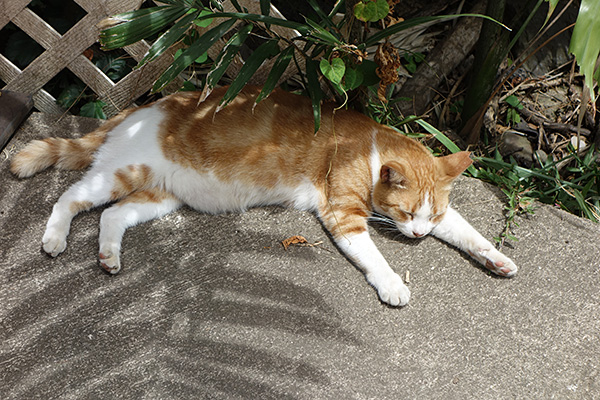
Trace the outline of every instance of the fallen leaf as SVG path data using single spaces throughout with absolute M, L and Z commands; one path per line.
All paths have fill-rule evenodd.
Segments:
M 302 236 L 298 235 L 294 235 L 286 239 L 281 242 L 285 250 L 287 250 L 290 245 L 295 244 L 304 244 L 309 242 Z

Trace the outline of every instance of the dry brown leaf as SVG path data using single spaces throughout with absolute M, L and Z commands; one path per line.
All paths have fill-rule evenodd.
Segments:
M 378 46 L 374 59 L 378 66 L 376 73 L 381 79 L 380 85 L 378 91 L 378 97 L 384 103 L 386 100 L 385 92 L 388 85 L 392 84 L 398 81 L 399 77 L 398 73 L 398 69 L 401 65 L 400 55 L 396 48 L 390 42 L 385 42 Z
M 285 250 L 287 250 L 290 245 L 295 244 L 304 244 L 309 242 L 302 236 L 298 235 L 294 235 L 286 239 L 281 242 Z

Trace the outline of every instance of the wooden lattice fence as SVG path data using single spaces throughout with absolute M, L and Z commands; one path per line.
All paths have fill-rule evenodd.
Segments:
M 10 22 L 14 24 L 44 48 L 44 52 L 22 70 L 0 53 L 0 79 L 7 84 L 2 89 L 33 95 L 34 105 L 39 111 L 51 113 L 64 113 L 63 109 L 58 106 L 52 95 L 42 88 L 65 67 L 70 70 L 98 95 L 107 105 L 104 110 L 109 117 L 129 106 L 139 97 L 150 89 L 153 83 L 172 61 L 174 51 L 167 52 L 157 59 L 141 68 L 133 71 L 116 83 L 100 70 L 84 55 L 85 51 L 97 41 L 99 32 L 98 24 L 104 19 L 110 16 L 139 8 L 143 0 L 68 0 L 75 2 L 86 12 L 85 16 L 63 35 L 59 33 L 28 7 L 31 0 L 0 0 L 0 31 Z M 123 49 L 137 61 L 142 59 L 150 46 L 147 42 L 141 41 Z M 252 79 L 251 83 L 263 83 L 274 59 L 262 66 Z M 259 2 L 254 0 L 238 0 L 250 13 L 260 13 Z M 230 66 L 227 72 L 227 76 L 236 76 L 244 61 L 238 57 Z M 290 29 L 273 26 L 272 28 L 278 35 L 286 37 L 298 36 L 298 33 Z M 214 59 L 225 44 L 224 40 L 209 50 L 209 55 Z M 291 65 L 281 79 L 287 79 L 296 72 L 296 67 Z M 227 1 L 224 5 L 226 12 L 237 11 Z M 271 15 L 283 17 L 275 7 L 271 6 Z
M 98 23 L 104 19 L 115 14 L 140 8 L 142 0 L 74 0 L 87 14 L 62 35 L 28 7 L 31 0 L 0 0 L 0 30 L 11 22 L 43 47 L 43 53 L 22 70 L 0 53 L 0 79 L 7 84 L 2 89 L 24 93 L 33 96 L 35 107 L 40 111 L 51 113 L 64 113 L 63 109 L 58 106 L 52 95 L 42 88 L 61 71 L 66 68 L 72 72 L 99 96 L 107 105 L 104 109 L 105 113 L 110 116 L 127 107 L 140 96 L 149 90 L 155 80 L 172 60 L 172 53 L 168 52 L 156 60 L 141 68 L 133 71 L 115 83 L 85 56 L 84 52 L 97 41 L 99 32 Z M 149 47 L 148 43 L 142 41 L 123 49 L 137 61 L 141 60 Z

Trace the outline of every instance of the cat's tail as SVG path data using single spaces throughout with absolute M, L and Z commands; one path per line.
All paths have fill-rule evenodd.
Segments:
M 10 167 L 11 172 L 21 178 L 29 177 L 51 166 L 54 166 L 59 169 L 74 170 L 86 168 L 92 163 L 95 151 L 103 144 L 108 133 L 125 119 L 129 115 L 136 109 L 128 109 L 105 123 L 96 130 L 80 138 L 75 139 L 55 138 L 48 138 L 41 140 L 36 140 L 32 141 L 13 158 Z
M 57 168 L 70 170 L 83 169 L 90 165 L 93 159 L 94 152 L 103 144 L 107 132 L 104 130 L 98 130 L 77 139 L 52 138 L 48 138 L 41 140 L 33 140 L 14 157 L 11 162 L 10 169 L 12 173 L 21 178 L 29 177 L 53 165 Z

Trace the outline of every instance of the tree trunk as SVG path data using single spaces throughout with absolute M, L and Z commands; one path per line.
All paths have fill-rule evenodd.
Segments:
M 484 20 L 480 37 L 476 49 L 473 69 L 474 73 L 467 92 L 462 113 L 463 126 L 460 135 L 468 144 L 476 143 L 479 139 L 482 122 L 482 116 L 494 87 L 499 66 L 506 57 L 508 52 L 509 36 L 509 31 L 498 24 L 488 20 Z M 504 21 L 505 0 L 494 0 L 488 2 L 486 11 L 487 15 L 500 22 Z

